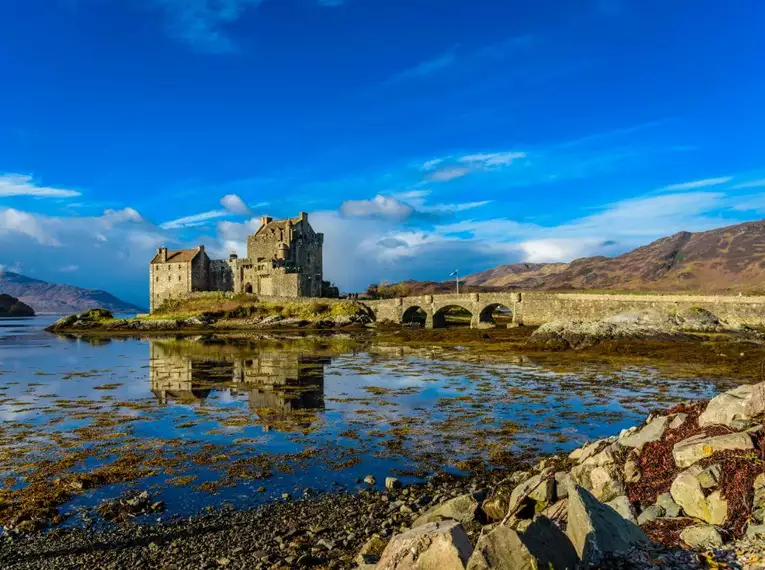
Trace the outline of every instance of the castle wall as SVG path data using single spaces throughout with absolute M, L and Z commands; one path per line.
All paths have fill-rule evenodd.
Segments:
M 236 264 L 229 260 L 211 260 L 209 270 L 209 280 L 208 289 L 214 291 L 234 291 L 234 279 L 236 268 Z
M 172 298 L 178 298 L 188 293 L 192 290 L 192 264 L 188 262 L 182 262 L 180 263 L 170 263 L 152 264 L 150 267 L 151 297 L 150 302 L 152 312 L 165 301 Z

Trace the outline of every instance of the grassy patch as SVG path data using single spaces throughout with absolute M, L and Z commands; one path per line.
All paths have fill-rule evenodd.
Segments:
M 312 299 L 281 301 L 261 300 L 255 296 L 246 294 L 234 295 L 216 292 L 192 294 L 185 298 L 166 300 L 152 315 L 141 318 L 146 320 L 167 319 L 185 319 L 197 316 L 209 316 L 217 318 L 232 319 L 264 318 L 274 316 L 285 318 L 297 318 L 307 320 L 317 320 L 341 317 L 351 317 L 363 310 L 359 304 L 351 301 L 338 301 L 323 299 Z

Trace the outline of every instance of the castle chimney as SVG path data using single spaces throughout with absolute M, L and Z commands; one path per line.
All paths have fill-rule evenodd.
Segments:
M 167 262 L 167 251 L 168 251 L 166 247 L 162 247 L 158 248 L 157 253 L 158 253 L 160 262 L 165 263 Z
M 272 217 L 268 216 L 262 216 L 261 221 L 262 226 L 264 226 L 270 223 L 273 219 Z
M 236 252 L 231 252 L 230 255 L 230 261 L 233 261 L 238 259 L 238 256 Z
M 308 213 L 306 212 L 300 212 L 299 215 L 300 222 L 301 221 L 307 222 L 308 220 Z
M 205 246 L 203 245 L 198 245 L 197 247 L 197 251 L 202 252 L 206 251 L 205 250 Z

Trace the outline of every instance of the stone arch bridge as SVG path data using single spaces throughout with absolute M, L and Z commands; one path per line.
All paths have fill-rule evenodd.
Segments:
M 451 308 L 457 307 L 465 310 L 471 314 L 470 326 L 474 328 L 489 327 L 493 326 L 493 313 L 498 308 L 505 308 L 512 312 L 513 323 L 520 323 L 522 293 L 516 292 L 504 293 L 476 293 L 427 295 L 368 301 L 362 301 L 374 314 L 377 321 L 389 321 L 397 323 L 404 323 L 411 314 L 421 309 L 426 315 L 425 328 L 439 328 L 446 325 L 446 311 Z

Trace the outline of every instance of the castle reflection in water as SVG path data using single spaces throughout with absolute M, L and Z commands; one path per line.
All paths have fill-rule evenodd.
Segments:
M 233 396 L 247 394 L 249 408 L 265 420 L 284 421 L 292 412 L 324 410 L 324 368 L 332 359 L 327 357 L 273 349 L 259 349 L 250 347 L 245 351 L 225 350 L 219 345 L 210 346 L 186 341 L 151 340 L 150 345 L 150 389 L 162 404 L 173 402 L 191 403 L 205 401 L 213 391 L 226 390 Z

